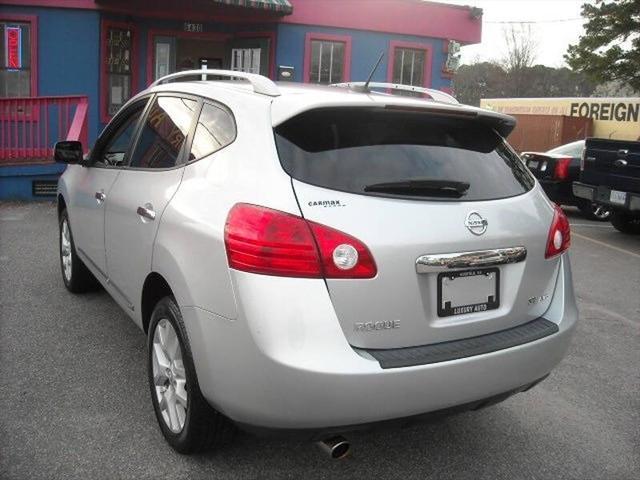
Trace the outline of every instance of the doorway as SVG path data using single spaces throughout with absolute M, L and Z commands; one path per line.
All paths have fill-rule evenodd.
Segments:
M 174 72 L 195 69 L 201 69 L 205 64 L 208 69 L 228 69 L 260 74 L 267 76 L 270 74 L 271 37 L 219 39 L 195 38 L 185 35 L 153 35 L 151 66 L 148 70 L 153 77 L 151 81 Z

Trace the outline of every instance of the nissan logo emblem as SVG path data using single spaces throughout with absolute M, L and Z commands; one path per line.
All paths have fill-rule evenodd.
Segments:
M 488 221 L 481 216 L 478 212 L 472 210 L 466 217 L 464 224 L 471 233 L 478 236 L 483 234 L 487 231 Z

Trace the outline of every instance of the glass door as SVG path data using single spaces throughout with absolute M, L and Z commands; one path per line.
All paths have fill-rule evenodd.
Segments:
M 156 36 L 158 37 L 154 37 L 154 80 L 174 72 L 176 71 L 176 42 L 174 37 Z
M 227 46 L 227 64 L 232 70 L 258 74 L 269 76 L 269 70 L 270 60 L 269 56 L 270 48 L 270 40 L 267 38 L 245 38 L 241 39 L 234 39 L 229 42 Z

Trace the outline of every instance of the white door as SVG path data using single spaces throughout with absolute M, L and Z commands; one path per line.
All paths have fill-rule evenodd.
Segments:
M 77 188 L 73 190 L 69 208 L 70 221 L 76 247 L 81 256 L 96 270 L 106 277 L 105 241 L 104 236 L 104 208 L 113 185 L 120 172 L 126 152 L 130 148 L 137 125 L 146 104 L 146 100 L 133 105 L 125 111 L 121 112 L 113 121 L 105 132 L 98 140 L 90 158 L 91 163 L 89 167 L 78 169 L 75 181 Z
M 146 277 L 150 271 L 154 239 L 164 210 L 179 187 L 183 175 L 182 150 L 192 124 L 198 104 L 195 100 L 170 96 L 157 96 L 146 116 L 128 165 L 117 178 L 111 191 L 107 202 L 105 218 L 105 243 L 109 283 L 120 297 L 120 301 L 133 312 L 139 309 L 141 291 Z

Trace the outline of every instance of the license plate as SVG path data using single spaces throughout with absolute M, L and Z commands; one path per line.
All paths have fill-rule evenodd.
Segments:
M 531 169 L 536 169 L 538 167 L 539 163 L 538 161 L 529 161 L 528 163 L 528 167 Z
M 476 313 L 499 308 L 500 272 L 498 268 L 479 269 L 438 274 L 438 316 L 443 317 Z
M 615 190 L 611 190 L 609 199 L 611 203 L 619 204 L 621 205 L 625 205 L 626 201 L 626 192 L 617 191 Z

